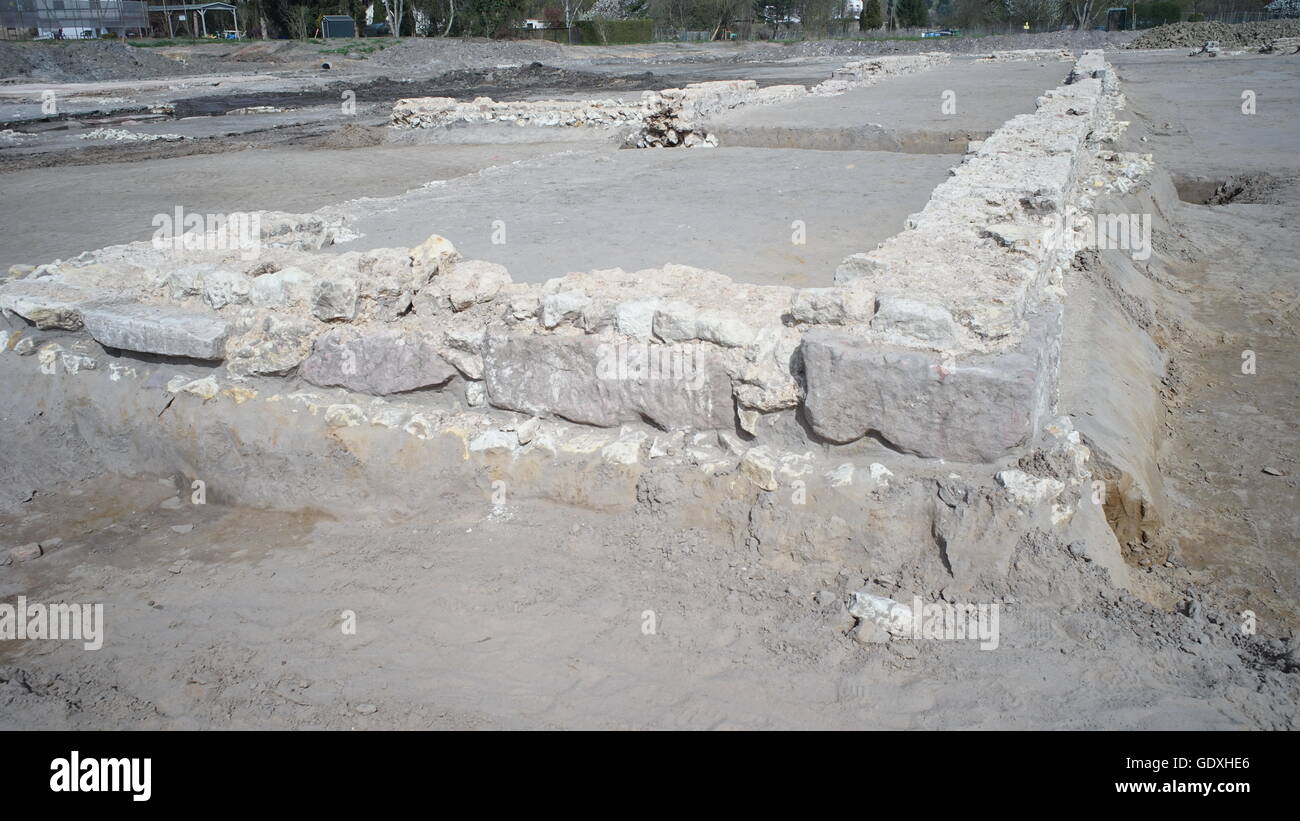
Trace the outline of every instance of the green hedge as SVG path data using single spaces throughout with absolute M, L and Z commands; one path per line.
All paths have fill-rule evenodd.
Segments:
M 587 45 L 646 43 L 653 41 L 654 31 L 654 21 L 648 18 L 628 20 L 590 21 L 576 21 L 575 26 L 578 35 L 577 42 Z M 602 38 L 602 28 L 605 34 Z

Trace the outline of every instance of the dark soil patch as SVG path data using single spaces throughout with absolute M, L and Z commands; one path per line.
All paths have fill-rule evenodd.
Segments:
M 363 84 L 334 83 L 321 88 L 299 91 L 195 97 L 174 102 L 176 117 L 223 115 L 234 110 L 256 106 L 295 108 L 339 103 L 345 90 L 354 92 L 358 103 L 389 102 L 408 97 L 442 96 L 465 100 L 486 96 L 499 100 L 519 100 L 543 95 L 593 91 L 627 92 L 667 88 L 687 82 L 648 71 L 640 74 L 617 76 L 569 70 L 533 63 L 522 67 L 457 70 L 426 80 L 404 81 L 383 77 Z

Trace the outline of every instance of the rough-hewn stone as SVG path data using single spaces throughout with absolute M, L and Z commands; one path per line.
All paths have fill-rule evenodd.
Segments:
M 354 391 L 375 395 L 384 395 L 443 385 L 457 374 L 457 370 L 438 354 L 431 342 L 418 336 L 407 336 L 396 330 L 381 330 L 358 334 L 341 328 L 324 334 L 316 340 L 311 353 L 298 369 L 304 380 L 322 387 L 343 387 Z
M 730 382 L 717 356 L 698 347 L 635 343 L 623 344 L 588 336 L 568 337 L 511 334 L 489 337 L 484 371 L 489 400 L 493 406 L 538 415 L 554 415 L 576 422 L 608 427 L 645 420 L 665 429 L 715 429 L 732 427 L 735 421 Z
M 1043 309 L 1018 347 L 1006 353 L 951 359 L 937 353 L 876 344 L 845 332 L 814 328 L 803 338 L 802 353 L 807 382 L 806 417 L 815 434 L 836 443 L 850 442 L 874 432 L 891 445 L 922 456 L 961 461 L 991 461 L 1030 440 L 1051 403 L 1059 360 L 1059 307 Z

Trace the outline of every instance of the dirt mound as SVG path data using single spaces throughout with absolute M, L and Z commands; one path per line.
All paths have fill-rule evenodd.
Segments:
M 333 150 L 345 150 L 377 146 L 384 142 L 387 128 L 382 126 L 370 127 L 349 123 L 338 129 L 316 138 L 311 139 L 307 144 L 314 148 Z
M 1266 173 L 1232 175 L 1219 185 L 1213 194 L 1205 202 L 1209 205 L 1222 205 L 1231 203 L 1248 204 L 1277 204 L 1279 191 L 1295 181 L 1280 179 Z
M 1217 22 L 1180 23 L 1161 26 L 1143 32 L 1129 44 L 1127 48 L 1152 49 L 1198 47 L 1208 40 L 1215 40 L 1224 48 L 1261 45 L 1274 38 L 1300 36 L 1300 20 L 1289 19 L 1237 24 L 1228 24 Z
M 193 69 L 149 50 L 113 41 L 66 41 L 22 42 L 0 41 L 0 77 L 27 80 L 67 82 L 85 82 L 109 80 L 159 78 L 196 73 Z

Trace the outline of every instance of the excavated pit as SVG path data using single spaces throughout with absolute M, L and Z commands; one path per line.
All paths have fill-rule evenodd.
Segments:
M 1175 175 L 1174 184 L 1180 200 L 1192 204 L 1218 206 L 1232 203 L 1243 204 L 1268 204 L 1277 202 L 1276 193 L 1279 188 L 1292 184 L 1293 180 L 1281 179 L 1267 172 L 1246 172 L 1222 177 L 1207 177 L 1203 175 Z
M 868 150 L 843 128 L 728 125 L 739 114 L 782 117 L 820 99 L 725 112 L 707 123 L 721 148 L 604 152 L 584 146 L 374 203 L 350 203 L 309 215 L 264 213 L 257 256 L 121 246 L 23 273 L 0 287 L 0 383 L 23 386 L 0 397 L 0 416 L 22 433 L 6 440 L 2 507 L 97 527 L 84 508 L 134 518 L 142 531 L 53 546 L 50 567 L 98 550 L 107 584 L 142 561 L 138 545 L 176 554 L 169 593 L 147 592 L 146 617 L 185 598 L 209 604 L 206 568 L 246 562 L 258 593 L 239 612 L 263 623 L 265 602 L 289 601 L 294 624 L 321 622 L 318 583 L 333 607 L 361 590 L 400 636 L 429 628 L 382 608 L 395 592 L 375 579 L 386 574 L 431 602 L 447 597 L 417 569 L 507 601 L 531 623 L 518 630 L 480 603 L 440 617 L 436 633 L 456 637 L 439 655 L 477 674 L 501 662 L 500 644 L 582 633 L 581 620 L 655 598 L 652 587 L 687 602 L 726 564 L 722 596 L 744 609 L 750 632 L 672 612 L 702 658 L 774 642 L 780 654 L 851 667 L 871 645 L 901 642 L 859 605 L 864 600 L 997 601 L 1007 608 L 1006 647 L 986 665 L 942 646 L 921 655 L 928 671 L 961 671 L 945 697 L 981 681 L 992 706 L 958 703 L 959 726 L 984 726 L 1024 704 L 1012 690 L 1040 683 L 1102 717 L 1124 703 L 1127 726 L 1286 726 L 1286 651 L 1198 627 L 1150 572 L 1158 560 L 1180 561 L 1167 529 L 1177 497 L 1165 483 L 1166 392 L 1180 383 L 1172 345 L 1188 307 L 1179 280 L 1207 254 L 1185 237 L 1187 201 L 1254 202 L 1263 179 L 1175 182 L 1123 140 L 1121 88 L 1099 52 L 1055 69 L 1042 97 L 988 130 L 879 130 L 894 147 Z M 1151 215 L 1157 240 L 1143 256 L 1128 248 L 1079 249 L 1042 233 L 1053 215 Z M 830 699 L 841 724 L 926 726 L 936 697 L 912 695 L 869 669 L 878 710 L 843 686 Z M 1143 666 L 1159 653 L 1192 655 L 1258 688 L 1241 701 L 1184 699 L 1155 715 L 1149 694 L 1189 678 L 1186 665 Z M 735 683 L 723 672 L 704 676 L 705 712 L 682 724 L 745 725 L 773 705 L 745 703 L 743 719 L 718 706 Z M 899 81 L 936 108 L 958 73 L 934 67 L 829 97 L 836 101 Z M 263 681 L 267 695 L 312 716 L 323 686 Z M 545 665 L 511 697 L 542 706 L 561 683 Z M 200 699 L 228 654 L 218 645 L 186 680 Z M 284 542 L 279 549 L 237 550 L 251 527 Z M 692 181 L 673 198 L 643 193 L 670 174 Z M 667 386 L 645 370 L 644 353 L 670 355 Z M 807 595 L 817 590 L 812 621 L 784 610 Z M 347 582 L 317 576 L 316 564 L 347 564 Z M 120 501 L 93 490 L 98 476 L 121 483 Z M 791 638 L 811 627 L 845 646 Z M 196 523 L 210 538 L 201 550 L 183 537 Z M 184 506 L 199 483 L 214 507 Z M 590 649 L 560 641 L 570 667 Z M 119 724 L 136 706 L 109 704 Z M 1018 81 L 1050 66 L 1019 65 Z M 487 643 L 488 662 L 463 651 Z M 321 549 L 322 533 L 350 546 Z M 438 558 L 410 564 L 433 544 Z M 786 710 L 816 701 L 803 691 Z M 14 517 L 24 538 L 39 528 Z M 385 525 L 353 529 L 358 516 Z

